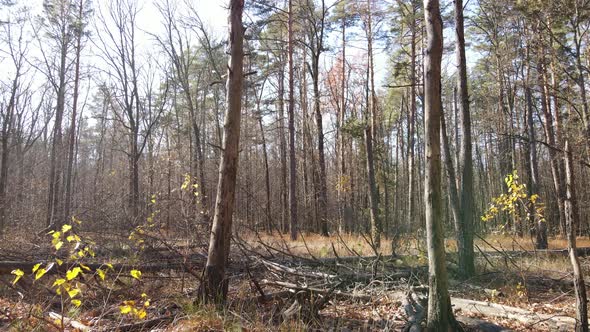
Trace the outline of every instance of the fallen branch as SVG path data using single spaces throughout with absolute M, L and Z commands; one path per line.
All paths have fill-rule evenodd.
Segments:
M 85 332 L 87 331 L 91 331 L 90 327 L 82 323 L 67 317 L 61 315 L 55 312 L 49 312 L 48 317 L 54 321 L 58 322 L 63 322 L 64 327 L 69 326 L 79 331 Z
M 331 290 L 302 285 L 298 285 L 293 283 L 278 281 L 273 281 L 265 279 L 261 281 L 261 284 L 269 286 L 280 287 L 289 289 L 296 292 L 302 291 L 306 291 L 320 294 L 324 295 L 328 294 Z M 343 292 L 339 290 L 334 290 L 331 294 L 332 297 L 339 300 L 349 300 L 363 302 L 373 301 L 373 297 L 369 295 L 359 294 L 355 294 Z

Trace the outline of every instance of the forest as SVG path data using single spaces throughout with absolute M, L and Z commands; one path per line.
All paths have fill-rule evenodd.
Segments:
M 590 271 L 590 105 L 590 0 L 0 0 L 0 331 L 30 331 L 589 331 L 586 277 Z

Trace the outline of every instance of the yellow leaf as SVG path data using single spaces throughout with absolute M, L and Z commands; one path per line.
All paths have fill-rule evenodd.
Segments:
M 24 271 L 23 271 L 19 269 L 14 269 L 16 270 L 11 271 L 11 274 L 15 275 L 15 280 L 14 278 L 12 285 L 16 284 L 21 277 L 24 276 Z
M 120 313 L 123 314 L 129 314 L 131 312 L 132 308 L 131 306 L 127 305 L 123 305 L 119 307 L 120 309 Z
M 144 307 L 149 307 L 150 305 L 150 300 L 149 299 L 144 302 Z
M 72 299 L 71 302 L 74 306 L 79 307 L 80 307 L 82 303 L 81 300 L 76 299 Z
M 63 260 L 56 258 L 55 260 L 60 267 L 63 263 Z
M 70 298 L 74 298 L 76 296 L 80 293 L 80 289 L 76 288 L 70 290 L 69 289 L 68 294 Z
M 141 271 L 137 270 L 132 270 L 131 269 L 130 274 L 133 278 L 140 280 L 139 279 L 141 276 Z
M 87 271 L 91 271 L 91 269 L 87 266 L 83 264 L 80 263 L 80 266 Z
M 47 271 L 43 268 L 39 269 L 38 269 L 35 275 L 35 280 L 37 280 L 43 276 Z
M 71 270 L 69 270 L 66 272 L 66 276 L 67 280 L 71 280 L 75 278 L 81 273 L 83 273 L 83 272 L 80 267 L 76 267 Z
M 54 246 L 56 250 L 59 250 L 63 245 L 63 241 L 59 241 L 57 242 L 56 242 Z
M 64 234 L 68 232 L 68 231 L 72 229 L 72 226 L 67 224 L 64 224 L 62 227 L 62 231 Z
M 60 237 L 61 235 L 61 233 L 59 232 L 54 232 L 52 233 L 51 233 L 54 240 Z
M 112 269 L 110 270 L 114 269 L 112 264 L 110 263 L 106 263 L 105 265 L 110 269 Z
M 98 275 L 101 280 L 105 280 L 106 273 L 101 269 L 100 268 L 96 270 L 97 275 Z
M 32 271 L 33 273 L 37 271 L 41 265 L 41 263 L 38 263 L 34 265 L 32 269 Z
M 56 279 L 53 284 L 52 287 L 59 286 L 65 283 L 66 281 L 65 279 L 61 278 L 57 279 Z
M 147 316 L 147 312 L 145 310 L 141 309 L 136 312 L 136 315 L 138 319 L 143 319 Z

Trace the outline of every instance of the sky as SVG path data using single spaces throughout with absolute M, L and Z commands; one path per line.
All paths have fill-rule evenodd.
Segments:
M 138 29 L 137 36 L 138 48 L 148 53 L 158 52 L 151 34 L 162 34 L 162 25 L 160 15 L 154 2 L 166 0 L 136 0 L 140 9 L 137 23 Z M 196 8 L 203 22 L 215 39 L 224 39 L 227 32 L 227 0 L 175 0 L 180 4 L 186 1 Z M 375 55 L 375 74 L 378 88 L 386 83 L 388 68 L 388 55 L 382 45 L 377 44 L 374 51 Z M 341 37 L 337 30 L 327 36 L 326 44 L 335 45 L 330 52 L 326 52 L 322 62 L 328 69 L 336 59 Z M 349 41 L 349 48 L 347 52 L 349 62 L 353 58 L 365 53 L 366 43 L 361 36 L 356 36 L 356 42 Z M 17 0 L 19 4 L 29 6 L 35 15 L 41 15 L 43 0 Z M 455 72 L 454 56 L 443 58 L 443 68 L 450 72 Z M 112 0 L 91 0 L 96 12 L 98 6 L 103 7 Z M 445 43 L 454 42 L 451 29 L 446 29 Z M 250 18 L 245 16 L 243 21 L 247 24 Z M 90 53 L 96 52 L 90 47 Z M 5 70 L 3 76 L 9 72 Z M 1 20 L 4 15 L 0 15 Z M 88 45 L 92 45 L 92 41 Z

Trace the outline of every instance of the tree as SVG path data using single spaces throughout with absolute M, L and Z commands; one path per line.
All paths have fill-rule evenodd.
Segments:
M 14 71 L 8 83 L 7 94 L 6 98 L 0 99 L 0 117 L 1 121 L 0 142 L 1 147 L 0 162 L 0 235 L 3 235 L 6 226 L 8 207 L 7 189 L 9 177 L 11 142 L 15 133 L 15 129 L 18 103 L 22 96 L 26 92 L 23 88 L 24 85 L 23 78 L 27 71 L 25 66 L 27 57 L 29 50 L 29 41 L 24 39 L 25 27 L 25 18 L 28 13 L 24 11 L 17 13 L 15 21 L 0 26 L 6 39 L 4 41 L 7 46 L 6 51 L 0 51 L 0 54 L 6 55 L 11 61 Z
M 157 6 L 163 18 L 165 35 L 161 37 L 155 37 L 172 64 L 172 72 L 174 80 L 179 86 L 189 112 L 193 143 L 193 177 L 198 180 L 198 188 L 193 187 L 193 200 L 200 196 L 200 210 L 195 203 L 194 214 L 202 216 L 202 221 L 206 224 L 210 224 L 209 205 L 205 175 L 205 164 L 202 139 L 202 129 L 198 119 L 199 112 L 204 112 L 204 105 L 209 83 L 201 85 L 205 78 L 206 68 L 197 68 L 198 72 L 195 80 L 193 71 L 199 56 L 191 48 L 191 40 L 187 31 L 181 27 L 177 20 L 178 10 L 170 0 L 163 0 Z M 199 89 L 203 90 L 203 97 L 199 100 Z
M 442 113 L 441 86 L 441 65 L 443 45 L 442 22 L 438 0 L 425 0 L 424 4 L 427 39 L 424 67 L 425 78 L 424 85 L 425 119 L 425 156 L 426 162 L 425 185 L 425 202 L 428 260 L 429 264 L 429 288 L 427 330 L 432 331 L 456 331 L 459 327 L 453 315 L 448 288 L 445 258 L 444 237 L 441 218 L 443 214 L 442 209 L 441 168 L 440 135 L 440 120 Z
M 576 228 L 579 224 L 575 186 L 574 187 L 575 179 L 573 170 L 572 153 L 569 146 L 569 141 L 566 137 L 565 146 L 565 158 L 566 186 L 566 197 L 565 206 L 567 229 L 568 251 L 573 270 L 575 295 L 577 312 L 576 317 L 576 331 L 585 332 L 589 331 L 588 324 L 588 315 L 586 287 L 583 274 L 578 257 L 576 243 Z
M 53 59 L 48 58 L 47 54 L 43 51 L 43 59 L 46 69 L 45 73 L 55 91 L 57 102 L 52 137 L 49 178 L 46 226 L 58 229 L 64 221 L 62 214 L 61 200 L 63 191 L 62 184 L 61 169 L 64 161 L 63 144 L 63 118 L 65 113 L 69 63 L 68 54 L 72 46 L 73 24 L 77 10 L 75 4 L 69 0 L 44 0 L 43 5 L 46 22 L 45 27 L 51 40 L 55 43 L 54 47 L 58 57 L 56 64 L 52 63 Z
M 471 116 L 469 106 L 469 98 L 465 49 L 463 4 L 463 0 L 454 0 L 456 50 L 455 51 L 458 69 L 457 76 L 457 95 L 459 96 L 458 111 L 460 115 L 461 123 L 461 139 L 460 154 L 461 176 L 460 212 L 457 232 L 458 254 L 459 269 L 465 278 L 471 277 L 475 273 L 474 260 L 473 235 L 473 221 L 475 217 L 473 199 L 473 163 L 471 129 Z
M 326 24 L 329 8 L 325 3 L 325 0 L 321 0 L 321 6 L 317 8 L 314 0 L 305 0 L 304 11 L 308 38 L 308 42 L 302 42 L 309 50 L 311 54 L 311 64 L 306 64 L 312 77 L 313 87 L 313 98 L 314 112 L 318 138 L 317 139 L 318 161 L 319 170 L 313 174 L 317 184 L 316 188 L 317 194 L 320 231 L 323 236 L 328 236 L 327 205 L 328 198 L 327 189 L 325 151 L 324 147 L 325 143 L 321 106 L 320 83 L 320 55 L 325 51 L 324 40 L 326 29 Z
M 107 88 L 112 90 L 113 98 L 109 99 L 114 116 L 117 121 L 124 129 L 128 143 L 128 147 L 125 152 L 127 157 L 128 175 L 127 181 L 128 185 L 127 207 L 130 213 L 129 225 L 135 226 L 139 223 L 141 214 L 140 173 L 140 161 L 152 131 L 160 118 L 165 102 L 160 102 L 159 112 L 152 116 L 148 116 L 150 109 L 143 104 L 140 92 L 141 67 L 138 61 L 136 33 L 137 27 L 137 18 L 139 10 L 136 0 L 114 0 L 108 4 L 107 13 L 99 12 L 98 23 L 103 26 L 96 27 L 107 32 L 97 35 L 96 42 L 99 47 L 102 58 L 110 70 L 108 74 L 112 84 Z M 163 96 L 167 96 L 168 88 L 168 83 L 163 86 L 164 91 Z
M 375 175 L 374 153 L 373 148 L 376 143 L 377 119 L 377 99 L 375 89 L 373 45 L 372 14 L 372 0 L 367 0 L 367 14 L 366 23 L 368 58 L 367 66 L 368 78 L 369 97 L 367 101 L 367 116 L 368 122 L 365 127 L 365 148 L 366 156 L 369 193 L 370 214 L 372 239 L 374 247 L 379 249 L 381 244 L 381 237 L 382 227 L 379 212 L 379 193 L 376 182 Z
M 225 271 L 228 261 L 230 247 L 232 220 L 233 215 L 236 179 L 238 168 L 242 94 L 243 76 L 243 45 L 244 29 L 242 25 L 242 14 L 244 6 L 244 0 L 231 0 L 229 10 L 229 45 L 230 57 L 228 63 L 226 90 L 227 107 L 224 124 L 223 148 L 219 168 L 219 176 L 213 223 L 211 233 L 207 260 L 201 286 L 201 297 L 205 302 L 222 303 L 227 299 L 228 281 L 225 276 Z
M 74 30 L 75 38 L 75 44 L 74 48 L 75 52 L 74 86 L 71 118 L 69 131 L 68 152 L 67 166 L 65 176 L 65 191 L 64 216 L 65 222 L 69 222 L 70 219 L 73 190 L 73 168 L 75 157 L 76 135 L 77 137 L 76 125 L 78 113 L 78 105 L 80 81 L 80 68 L 81 62 L 82 40 L 85 34 L 85 28 L 87 24 L 85 19 L 89 14 L 88 4 L 82 0 L 78 0 L 78 10 L 76 18 Z
M 289 83 L 288 116 L 289 146 L 289 194 L 290 236 L 292 240 L 296 240 L 298 230 L 296 184 L 297 183 L 296 174 L 296 153 L 295 130 L 294 91 L 295 87 L 294 82 L 294 71 L 293 48 L 294 44 L 293 29 L 293 7 L 292 0 L 288 0 L 288 79 Z

